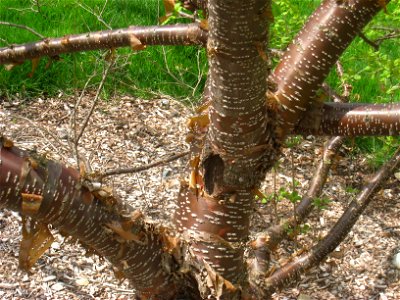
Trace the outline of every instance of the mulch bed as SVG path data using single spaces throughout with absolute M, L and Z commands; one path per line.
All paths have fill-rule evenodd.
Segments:
M 375 197 L 369 208 L 359 220 L 343 244 L 319 266 L 314 268 L 295 285 L 274 296 L 274 299 L 400 299 L 400 270 L 395 268 L 391 262 L 394 254 L 400 251 L 400 210 L 399 181 L 393 176 Z M 99 102 L 79 144 L 79 152 L 90 164 L 94 171 L 103 171 L 120 167 L 141 166 L 186 150 L 185 137 L 185 120 L 190 114 L 190 110 L 178 102 L 165 98 L 148 101 L 122 96 L 117 99 Z M 18 269 L 18 253 L 20 238 L 20 218 L 18 214 L 5 210 L 0 210 L 0 299 L 132 299 L 135 293 L 127 284 L 116 279 L 110 265 L 96 256 L 85 256 L 85 250 L 78 244 L 56 234 L 56 241 L 28 274 Z M 13 140 L 20 148 L 33 149 L 49 158 L 61 161 L 72 166 L 76 164 L 73 148 L 67 142 L 72 133 L 70 121 L 75 110 L 73 97 L 60 97 L 27 101 L 17 100 L 0 104 L 0 132 Z M 307 222 L 311 228 L 307 234 L 300 235 L 294 241 L 287 241 L 274 253 L 272 263 L 278 265 L 293 258 L 298 253 L 314 244 L 326 234 L 372 171 L 364 157 L 350 154 L 351 149 L 345 148 L 331 173 L 323 195 L 332 200 L 327 210 L 313 212 Z M 140 209 L 150 218 L 167 224 L 175 208 L 175 198 L 179 188 L 180 177 L 187 161 L 183 158 L 171 163 L 130 175 L 118 175 L 109 179 L 107 183 L 121 199 Z M 275 175 L 272 171 L 266 178 L 263 190 L 267 195 L 273 193 L 274 176 L 277 188 L 291 189 L 292 173 L 299 184 L 299 192 L 305 192 L 322 149 L 323 138 L 306 137 L 302 139 L 297 147 L 284 150 Z M 284 200 L 277 204 L 276 213 L 272 203 L 264 204 L 258 201 L 253 220 L 254 231 L 264 228 L 292 212 L 292 206 Z M 77 109 L 76 118 L 78 126 L 83 123 L 92 103 L 93 95 L 89 94 L 83 98 L 82 105 Z M 295 163 L 294 173 L 291 166 L 292 158 Z

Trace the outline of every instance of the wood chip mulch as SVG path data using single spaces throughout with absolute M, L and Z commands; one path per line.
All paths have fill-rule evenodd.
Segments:
M 400 271 L 392 263 L 393 256 L 400 251 L 400 195 L 399 180 L 393 176 L 383 187 L 345 240 L 326 261 L 302 277 L 300 282 L 273 296 L 274 299 L 400 299 Z M 100 101 L 79 143 L 79 151 L 90 164 L 94 171 L 103 171 L 120 167 L 141 166 L 186 150 L 185 137 L 185 122 L 191 111 L 177 101 L 165 98 L 148 101 L 122 96 L 117 99 Z M 18 253 L 21 236 L 20 217 L 17 213 L 2 209 L 0 215 L 0 299 L 133 299 L 136 292 L 125 282 L 119 282 L 115 277 L 109 264 L 95 256 L 85 256 L 85 250 L 78 244 L 70 242 L 58 234 L 50 250 L 42 256 L 29 274 L 18 270 Z M 27 101 L 17 100 L 0 103 L 0 132 L 13 140 L 18 147 L 34 150 L 45 156 L 75 166 L 76 162 L 68 140 L 72 134 L 70 120 L 75 110 L 75 99 L 60 95 L 60 97 Z M 332 199 L 327 210 L 313 212 L 307 221 L 310 226 L 308 233 L 300 235 L 294 241 L 285 241 L 274 255 L 272 262 L 277 265 L 282 264 L 323 237 L 338 218 L 372 171 L 364 157 L 352 154 L 348 146 L 342 150 L 340 158 L 332 170 L 323 196 Z M 180 175 L 187 161 L 183 158 L 173 162 L 135 174 L 113 176 L 107 183 L 121 199 L 140 209 L 152 219 L 167 223 L 174 210 Z M 277 188 L 290 189 L 292 178 L 291 159 L 295 162 L 294 178 L 299 182 L 299 192 L 304 193 L 312 176 L 322 150 L 323 138 L 302 138 L 299 145 L 291 149 L 285 149 L 275 175 L 271 171 L 263 186 L 263 192 L 270 194 L 274 192 L 273 183 L 275 178 Z M 257 202 L 253 226 L 255 230 L 263 229 L 292 212 L 291 204 L 281 201 L 276 208 L 270 203 Z M 93 95 L 85 96 L 76 114 L 78 127 L 82 124 L 91 106 Z

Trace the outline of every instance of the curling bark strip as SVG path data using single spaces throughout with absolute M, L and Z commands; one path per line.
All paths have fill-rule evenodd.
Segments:
M 310 17 L 305 25 L 290 45 L 276 68 L 270 77 L 270 81 L 276 83 L 276 89 L 272 92 L 273 100 L 278 102 L 277 117 L 279 127 L 277 133 L 282 139 L 291 132 L 312 103 L 316 93 L 327 76 L 331 68 L 343 52 L 366 24 L 370 21 L 377 12 L 381 10 L 382 6 L 377 0 L 325 0 Z
M 266 170 L 265 151 L 268 147 L 272 149 L 268 133 L 265 100 L 267 65 L 265 58 L 270 7 L 270 1 L 262 0 L 240 1 L 210 0 L 208 4 L 209 18 L 209 37 L 207 47 L 210 68 L 209 73 L 210 103 L 208 116 L 210 122 L 204 148 L 201 153 L 199 171 L 203 181 L 194 189 L 183 183 L 180 194 L 176 220 L 179 229 L 189 235 L 191 249 L 196 259 L 203 263 L 202 271 L 198 276 L 199 288 L 204 298 L 211 294 L 214 298 L 233 299 L 244 298 L 248 285 L 246 267 L 243 257 L 245 244 L 249 233 L 249 223 L 254 197 L 253 188 L 258 185 Z
M 248 202 L 237 214 L 245 218 L 249 215 L 249 211 L 252 195 L 250 189 L 259 183 L 260 178 L 265 175 L 263 167 L 263 151 L 257 147 L 266 145 L 269 140 L 266 127 L 267 120 L 265 102 L 267 63 L 261 54 L 266 50 L 268 29 L 268 22 L 267 13 L 270 9 L 270 1 L 263 0 L 241 1 L 227 1 L 217 0 L 209 2 L 209 25 L 210 29 L 207 49 L 210 68 L 210 79 L 211 105 L 209 109 L 210 126 L 208 134 L 209 151 L 202 161 L 205 188 L 205 192 L 217 201 L 226 199 L 226 206 L 230 202 Z M 235 229 L 230 234 L 232 240 L 239 241 L 246 237 L 248 224 L 244 224 Z M 242 234 L 236 236 L 235 232 L 242 226 L 246 228 Z M 233 201 L 232 196 L 237 197 Z
M 140 213 L 133 214 L 130 208 L 106 199 L 101 200 L 97 198 L 87 189 L 81 186 L 79 175 L 77 171 L 48 160 L 32 157 L 26 152 L 15 147 L 5 146 L 0 138 L 0 208 L 7 208 L 19 212 L 41 224 L 51 224 L 62 232 L 80 240 L 88 249 L 92 249 L 109 260 L 125 278 L 129 279 L 139 294 L 145 297 L 155 297 L 159 299 L 167 299 L 176 294 L 177 286 L 171 273 L 174 268 L 171 255 L 164 250 L 163 240 L 165 236 L 156 228 L 145 223 Z M 34 202 L 36 207 L 28 210 L 23 206 Z
M 0 64 L 10 64 L 23 62 L 24 60 L 48 56 L 52 57 L 60 54 L 101 49 L 107 49 L 131 46 L 134 42 L 139 41 L 143 46 L 148 45 L 205 45 L 207 40 L 207 33 L 197 24 L 180 24 L 178 25 L 139 27 L 132 26 L 128 28 L 72 35 L 68 35 L 60 38 L 48 38 L 41 41 L 26 44 L 9 46 L 11 47 L 0 48 Z
M 322 108 L 314 107 L 307 112 L 306 116 L 298 125 L 293 132 L 296 134 L 311 135 L 329 135 L 352 136 L 396 136 L 400 135 L 400 103 L 384 104 L 341 103 L 325 103 Z

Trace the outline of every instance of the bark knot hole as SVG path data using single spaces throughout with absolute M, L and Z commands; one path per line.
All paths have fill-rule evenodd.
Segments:
M 204 177 L 204 187 L 207 194 L 211 195 L 217 190 L 217 186 L 222 186 L 223 184 L 224 163 L 222 158 L 216 154 L 211 154 L 204 159 L 202 165 L 204 172 L 203 171 Z

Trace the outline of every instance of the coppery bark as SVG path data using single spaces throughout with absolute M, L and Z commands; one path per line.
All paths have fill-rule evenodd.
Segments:
M 120 47 L 131 47 L 135 50 L 143 49 L 147 45 L 204 45 L 207 40 L 207 34 L 199 25 L 195 24 L 186 24 L 163 26 L 158 26 L 138 27 L 132 26 L 128 28 L 72 35 L 68 35 L 60 38 L 48 38 L 41 41 L 20 45 L 15 45 L 10 47 L 0 48 L 0 64 L 11 64 L 23 62 L 25 60 L 47 56 L 53 57 L 65 53 L 69 53 L 101 49 L 110 49 Z
M 207 6 L 208 2 L 207 0 L 179 0 L 184 6 L 186 8 L 192 11 L 199 9 L 204 11 L 206 14 L 206 15 L 208 14 L 208 10 Z
M 384 104 L 340 103 L 325 103 L 321 108 L 315 107 L 308 112 L 295 129 L 293 133 L 307 135 L 329 135 L 352 136 L 396 136 L 400 135 L 400 103 Z
M 292 262 L 289 263 L 278 270 L 265 281 L 265 296 L 269 295 L 295 279 L 301 274 L 313 266 L 318 264 L 342 242 L 358 219 L 361 214 L 372 200 L 373 194 L 377 192 L 383 181 L 387 179 L 400 164 L 400 147 L 389 161 L 377 171 L 374 175 L 365 185 L 355 200 L 350 203 L 347 209 L 329 232 L 326 237 L 307 253 L 297 258 Z
M 7 206 L 23 212 L 24 202 L 40 198 L 40 209 L 33 214 L 24 211 L 31 218 L 45 224 L 52 222 L 64 231 L 81 239 L 88 247 L 95 248 L 121 269 L 143 296 L 161 299 L 177 296 L 178 290 L 188 289 L 193 298 L 199 297 L 193 281 L 195 276 L 202 297 L 220 297 L 228 299 L 263 297 L 288 280 L 294 270 L 303 271 L 309 264 L 317 262 L 338 242 L 337 234 L 343 234 L 355 221 L 371 193 L 378 185 L 378 179 L 366 187 L 365 193 L 360 196 L 362 203 L 353 205 L 355 213 L 349 212 L 333 232 L 334 237 L 317 247 L 317 256 L 311 254 L 301 260 L 305 265 L 293 263 L 269 278 L 260 289 L 255 283 L 250 285 L 247 267 L 243 255 L 249 232 L 249 220 L 253 205 L 254 191 L 277 156 L 280 145 L 275 142 L 275 134 L 282 138 L 291 130 L 309 104 L 315 105 L 312 97 L 336 59 L 357 33 L 381 7 L 376 0 L 352 0 L 346 1 L 326 0 L 313 16 L 291 46 L 271 79 L 278 88 L 272 99 L 278 100 L 278 131 L 271 114 L 275 112 L 272 104 L 268 112 L 265 106 L 267 24 L 271 15 L 269 0 L 233 1 L 211 0 L 208 7 L 210 36 L 207 47 L 210 63 L 209 92 L 205 97 L 210 99 L 209 115 L 210 127 L 208 131 L 202 124 L 206 122 L 201 114 L 192 125 L 195 133 L 205 135 L 193 152 L 191 160 L 193 182 L 181 184 L 176 221 L 181 240 L 172 240 L 166 229 L 147 224 L 141 215 L 128 215 L 130 209 L 100 197 L 83 186 L 77 172 L 52 162 L 40 160 L 38 166 L 34 161 L 19 157 L 27 155 L 8 145 L 0 148 L 0 206 Z M 65 37 L 53 40 L 55 46 L 48 40 L 28 45 L 29 51 L 20 46 L 0 49 L 0 64 L 3 55 L 10 64 L 45 54 L 51 56 L 62 53 L 93 49 L 99 40 L 106 49 L 127 45 L 140 50 L 145 44 L 204 44 L 208 36 L 195 25 L 189 25 L 193 30 L 191 35 L 183 25 L 172 27 L 132 28 L 123 30 Z M 363 128 L 362 133 L 375 133 L 382 116 L 392 128 L 386 133 L 398 133 L 398 112 L 386 116 L 387 107 L 372 113 L 366 114 L 367 108 L 357 108 L 358 118 L 354 113 L 344 114 L 350 109 L 341 107 L 328 118 L 327 124 L 333 124 L 346 135 L 344 128 L 356 121 L 357 127 L 352 128 Z M 268 264 L 265 248 L 266 240 L 261 237 L 251 245 L 260 261 L 251 268 L 257 276 L 267 270 Z M 325 177 L 318 177 L 310 190 L 311 196 L 318 192 Z M 296 209 L 300 216 L 307 214 L 309 203 Z M 39 184 L 43 185 L 42 191 L 33 188 Z M 188 1 L 192 3 L 204 3 L 207 1 Z M 322 109 L 333 107 L 327 103 Z M 175 30 L 176 35 L 172 38 L 170 33 Z M 314 128 L 316 123 L 304 128 Z M 178 269 L 184 265 L 182 274 Z M 18 184 L 12 184 L 15 177 Z
M 243 297 L 247 289 L 247 279 L 246 266 L 243 259 L 244 245 L 249 235 L 249 219 L 252 209 L 254 195 L 252 190 L 258 186 L 272 160 L 268 160 L 271 156 L 264 151 L 269 148 L 273 151 L 272 140 L 267 128 L 265 100 L 267 65 L 265 58 L 267 39 L 268 12 L 270 11 L 270 2 L 265 0 L 239 1 L 211 0 L 209 4 L 209 36 L 207 48 L 210 68 L 209 79 L 210 97 L 209 118 L 210 124 L 205 144 L 200 159 L 200 175 L 204 184 L 191 188 L 184 184 L 180 194 L 180 208 L 176 217 L 180 230 L 187 233 L 192 241 L 191 248 L 197 259 L 207 265 L 207 276 L 203 280 L 198 275 L 200 287 L 205 297 L 208 292 L 217 298 L 219 286 L 223 286 L 221 296 L 231 299 Z M 207 286 L 207 280 L 212 282 L 214 286 Z
M 64 234 L 79 239 L 86 248 L 94 251 L 109 260 L 125 278 L 129 279 L 139 294 L 145 297 L 154 297 L 158 299 L 168 299 L 174 297 L 179 289 L 179 277 L 173 276 L 178 267 L 173 255 L 174 251 L 179 251 L 179 241 L 176 248 L 171 247 L 170 237 L 166 228 L 147 224 L 140 212 L 135 211 L 103 191 L 89 191 L 82 183 L 79 172 L 52 161 L 33 156 L 26 152 L 12 146 L 9 141 L 0 138 L 0 208 L 8 208 L 14 210 L 44 226 L 51 224 Z M 185 276 L 181 276 L 181 280 L 185 281 Z
M 312 15 L 291 44 L 273 73 L 269 80 L 275 83 L 276 89 L 271 91 L 272 101 L 278 101 L 277 118 L 279 124 L 278 135 L 283 138 L 292 131 L 304 113 L 313 103 L 315 94 L 333 66 L 339 57 L 360 31 L 382 7 L 376 0 L 351 0 L 347 1 L 325 0 Z

